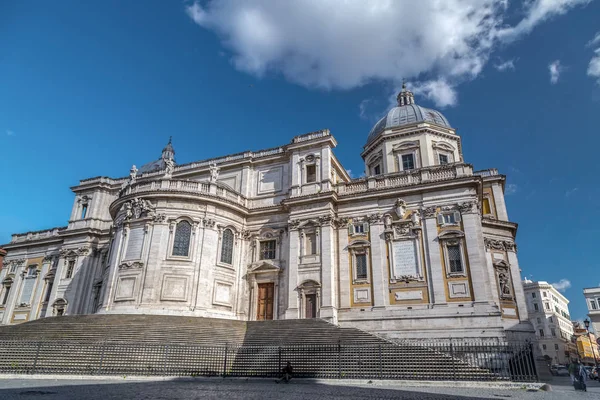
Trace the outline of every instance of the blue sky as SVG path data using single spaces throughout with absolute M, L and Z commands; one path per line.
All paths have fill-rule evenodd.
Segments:
M 339 2 L 304 0 L 293 2 L 270 2 L 266 0 L 201 2 L 169 1 L 126 2 L 111 0 L 99 2 L 63 1 L 17 1 L 0 3 L 0 144 L 4 152 L 0 162 L 3 173 L 0 206 L 0 243 L 9 242 L 11 233 L 66 225 L 73 199 L 69 188 L 82 179 L 99 175 L 126 176 L 130 167 L 156 159 L 171 134 L 179 163 L 285 144 L 295 135 L 328 127 L 340 143 L 335 153 L 355 177 L 362 173 L 361 149 L 373 123 L 387 109 L 403 78 L 407 79 L 419 104 L 440 109 L 462 137 L 464 157 L 478 169 L 496 167 L 507 176 L 509 217 L 520 225 L 517 240 L 523 276 L 551 282 L 570 281 L 564 293 L 571 301 L 571 317 L 581 319 L 586 314 L 582 288 L 600 284 L 599 264 L 594 253 L 600 231 L 594 211 L 600 197 L 598 151 L 600 144 L 597 126 L 600 102 L 600 2 L 583 0 L 540 0 L 508 3 L 489 0 L 448 0 L 441 9 L 432 2 Z

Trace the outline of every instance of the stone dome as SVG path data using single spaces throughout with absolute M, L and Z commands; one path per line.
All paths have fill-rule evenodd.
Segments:
M 381 133 L 387 129 L 399 127 L 416 123 L 424 122 L 431 123 L 444 127 L 450 128 L 451 127 L 448 121 L 441 112 L 423 107 L 415 104 L 413 93 L 406 89 L 404 83 L 402 89 L 397 98 L 398 102 L 398 106 L 391 109 L 382 119 L 377 122 L 370 132 L 367 140 L 367 144 L 375 140 Z

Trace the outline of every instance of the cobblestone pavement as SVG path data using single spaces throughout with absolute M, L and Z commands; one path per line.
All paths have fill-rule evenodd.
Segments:
M 130 381 L 126 379 L 104 380 L 58 380 L 0 379 L 0 400 L 19 399 L 61 400 L 78 399 L 92 400 L 97 399 L 107 400 L 116 399 L 225 399 L 229 400 L 246 399 L 384 399 L 421 399 L 425 400 L 458 399 L 554 399 L 600 399 L 600 383 L 590 382 L 587 393 L 575 392 L 570 385 L 569 378 L 559 378 L 552 382 L 553 391 L 549 392 L 484 388 L 432 387 L 405 387 L 391 384 L 384 386 L 367 385 L 351 386 L 338 382 L 331 385 L 296 380 L 288 384 L 276 384 L 272 381 L 223 380 L 216 378 L 212 380 L 197 379 L 199 380 L 186 379 L 170 381 Z

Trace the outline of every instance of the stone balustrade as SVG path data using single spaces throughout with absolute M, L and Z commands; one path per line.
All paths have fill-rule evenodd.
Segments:
M 33 240 L 38 240 L 45 239 L 57 236 L 63 231 L 68 228 L 64 227 L 57 228 L 53 228 L 53 229 L 37 231 L 20 234 L 13 234 L 11 239 L 11 243 L 23 242 Z
M 476 171 L 472 174 L 477 175 L 483 177 L 498 176 L 499 174 L 497 169 L 496 168 L 492 168 L 484 170 Z
M 205 182 L 170 179 L 164 179 L 162 180 L 157 180 L 137 182 L 132 185 L 128 186 L 121 192 L 119 197 L 153 192 L 181 192 L 193 194 L 202 194 L 221 198 L 239 205 L 247 206 L 247 199 L 237 192 L 220 184 L 212 182 Z
M 438 166 L 425 168 L 366 178 L 362 178 L 348 182 L 341 183 L 335 186 L 335 189 L 340 196 L 349 195 L 356 193 L 366 192 L 370 190 L 378 190 L 392 188 L 405 187 L 434 182 L 445 181 L 473 175 L 473 170 L 471 164 L 447 164 L 449 165 Z

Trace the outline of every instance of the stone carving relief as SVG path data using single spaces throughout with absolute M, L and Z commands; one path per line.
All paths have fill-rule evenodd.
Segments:
M 155 214 L 155 208 L 157 207 L 147 200 L 138 198 L 135 198 L 123 204 L 122 208 L 124 211 L 124 220 L 127 221 L 133 219 L 138 219 L 144 217 L 150 217 L 154 218 Z
M 156 223 L 162 223 L 166 222 L 167 218 L 167 217 L 165 214 L 161 213 L 159 214 L 154 215 L 153 220 Z
M 118 266 L 119 270 L 128 270 L 139 269 L 143 267 L 145 263 L 138 261 L 133 261 L 129 262 L 125 261 L 127 262 L 123 262 Z
M 213 220 L 208 218 L 206 218 L 202 220 L 203 226 L 206 228 L 211 228 L 211 229 L 215 227 L 216 221 Z
M 381 223 L 383 217 L 382 214 L 376 213 L 375 214 L 371 214 L 366 216 L 365 220 L 371 224 Z
M 330 215 L 326 215 L 318 217 L 318 221 L 321 226 L 328 226 L 332 224 L 333 222 L 333 217 Z
M 484 243 L 487 250 L 491 250 L 508 251 L 516 252 L 517 248 L 516 244 L 512 241 L 506 240 L 499 240 L 488 238 L 484 238 Z
M 395 204 L 394 210 L 399 219 L 403 219 L 405 214 L 406 214 L 406 203 L 403 199 L 398 199 Z
M 431 206 L 426 208 L 425 207 L 422 211 L 424 219 L 425 218 L 433 218 L 436 216 L 437 210 L 437 206 Z

